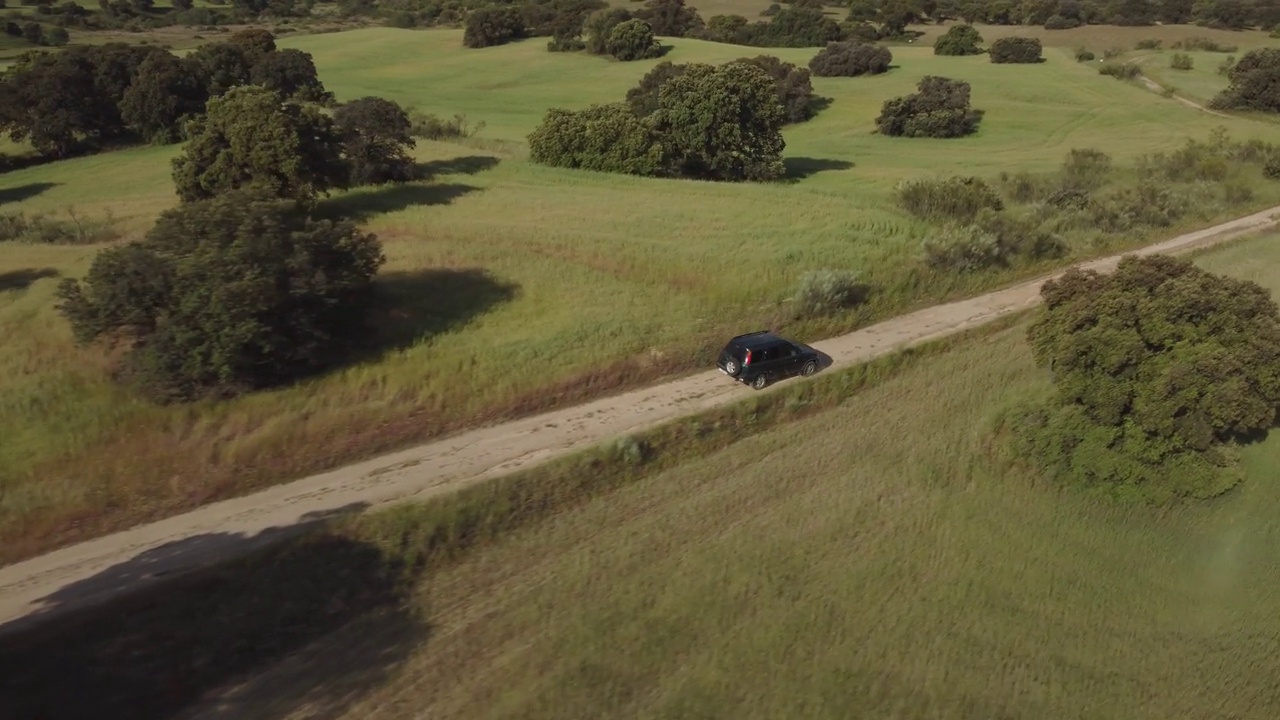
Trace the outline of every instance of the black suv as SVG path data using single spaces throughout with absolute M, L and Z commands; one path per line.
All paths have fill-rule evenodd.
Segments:
M 818 352 L 766 331 L 760 331 L 734 337 L 723 348 L 717 361 L 717 367 L 727 375 L 758 390 L 762 389 L 775 380 L 795 375 L 810 376 L 818 370 Z

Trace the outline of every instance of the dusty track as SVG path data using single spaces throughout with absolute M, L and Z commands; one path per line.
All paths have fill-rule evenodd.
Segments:
M 187 513 L 66 548 L 0 569 L 0 635 L 165 578 L 205 566 L 289 535 L 313 520 L 348 509 L 430 497 L 632 432 L 749 396 L 754 392 L 712 370 L 653 387 L 499 425 L 479 429 L 241 497 L 212 504 Z M 1038 304 L 1040 285 L 1053 274 L 977 297 L 931 307 L 812 345 L 830 357 L 834 368 L 849 366 L 986 323 Z M 1280 206 L 1143 248 L 1135 254 L 1178 253 L 1224 242 L 1280 223 Z M 1078 266 L 1110 272 L 1119 260 L 1119 255 L 1083 263 Z

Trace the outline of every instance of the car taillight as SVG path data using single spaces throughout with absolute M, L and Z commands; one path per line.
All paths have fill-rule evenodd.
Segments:
M 752 353 L 749 349 L 745 356 L 744 362 L 744 366 L 749 365 L 751 361 L 752 357 Z

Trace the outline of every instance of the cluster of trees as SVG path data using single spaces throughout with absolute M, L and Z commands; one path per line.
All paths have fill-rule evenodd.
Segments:
M 966 136 L 975 132 L 984 114 L 983 110 L 971 108 L 970 85 L 966 82 L 938 76 L 924 76 L 917 85 L 917 92 L 906 96 L 887 100 L 875 122 L 878 130 L 881 134 L 898 137 L 918 137 L 951 138 Z
M 186 122 L 187 145 L 173 163 L 173 178 L 180 205 L 164 213 L 143 240 L 101 251 L 83 280 L 66 279 L 59 287 L 59 307 L 80 343 L 104 340 L 129 344 L 120 376 L 160 401 L 225 397 L 286 382 L 322 369 L 346 357 L 365 342 L 373 279 L 385 259 L 376 236 L 359 231 L 351 221 L 314 218 L 317 199 L 335 189 L 413 179 L 416 170 L 407 150 L 414 146 L 410 117 L 396 102 L 367 96 L 337 106 L 330 116 L 317 104 L 315 94 L 290 85 L 236 83 L 209 98 L 205 109 Z
M 65 28 L 57 27 L 45 28 L 39 22 L 30 21 L 20 24 L 9 20 L 5 25 L 5 31 L 8 36 L 22 39 L 33 45 L 40 46 L 59 47 L 67 44 L 70 40 L 70 35 Z
M 153 0 L 97 0 L 96 6 L 74 0 L 36 0 L 21 3 L 33 7 L 35 17 L 22 13 L 11 14 L 10 19 L 22 20 L 21 29 L 29 41 L 39 45 L 56 45 L 61 43 L 49 41 L 66 35 L 66 28 L 81 28 L 94 30 L 117 29 L 140 31 L 177 24 L 191 26 L 214 26 L 269 17 L 276 18 L 309 16 L 313 6 L 313 0 L 220 0 L 195 8 L 192 0 L 173 0 L 170 6 L 158 7 Z M 38 36 L 26 26 L 43 24 L 52 25 Z
M 233 35 L 225 42 L 206 44 L 182 59 L 156 46 L 136 46 L 119 43 L 79 47 L 55 53 L 27 53 L 0 78 L 0 129 L 15 141 L 29 140 L 38 153 L 61 158 L 79 150 L 103 148 L 104 144 L 135 141 L 172 142 L 181 138 L 185 121 L 202 113 L 207 102 L 240 85 L 256 84 L 295 99 L 324 103 L 333 100 L 317 77 L 311 55 L 295 49 L 277 50 L 272 34 L 263 30 L 247 30 Z
M 983 51 L 980 46 L 983 41 L 981 34 L 970 24 L 957 24 L 948 29 L 949 30 L 935 40 L 934 49 L 935 55 L 948 56 L 964 56 L 981 54 Z
M 1274 424 L 1280 401 L 1280 312 L 1267 291 L 1254 283 L 1211 274 L 1184 260 L 1161 256 L 1127 257 L 1110 276 L 1074 269 L 1041 288 L 1046 310 L 1027 332 L 1036 363 L 1053 371 L 1054 394 L 1047 402 L 1014 414 L 1021 455 L 1036 460 L 1050 476 L 1134 499 L 1165 501 L 1180 497 L 1213 497 L 1234 486 L 1240 476 L 1231 470 L 1230 443 L 1265 432 Z
M 859 40 L 830 43 L 810 60 L 809 67 L 814 75 L 822 77 L 851 77 L 869 74 L 880 74 L 888 71 L 892 61 L 892 54 L 887 48 Z
M 1210 108 L 1252 110 L 1276 113 L 1280 111 L 1280 48 L 1263 48 L 1246 52 L 1235 64 L 1230 66 L 1226 73 L 1231 85 L 1210 101 Z
M 1172 24 L 1195 23 L 1214 28 L 1243 29 L 1251 27 L 1270 29 L 1280 23 L 1280 6 L 1266 0 L 1117 0 L 853 0 L 849 19 L 901 23 L 942 22 L 950 20 L 997 25 L 1034 25 L 1052 29 L 1067 29 L 1084 25 L 1146 26 L 1157 23 Z
M 662 75 L 650 78 L 625 102 L 594 106 L 576 112 L 553 107 L 529 139 L 532 160 L 546 165 L 639 175 L 680 177 L 727 181 L 772 180 L 784 174 L 781 153 L 785 146 L 780 130 L 788 118 L 774 78 L 757 63 L 739 61 L 721 65 L 691 64 L 677 68 L 663 63 Z

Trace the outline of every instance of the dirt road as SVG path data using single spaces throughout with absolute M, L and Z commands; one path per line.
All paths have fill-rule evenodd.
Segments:
M 650 388 L 594 401 L 583 405 L 476 430 L 233 499 L 0 568 L 0 635 L 109 598 L 119 593 L 230 557 L 297 531 L 307 523 L 340 511 L 408 500 L 420 500 L 683 416 L 746 397 L 755 392 L 713 370 Z M 1043 277 L 978 297 L 928 308 L 812 345 L 832 358 L 834 368 L 845 367 L 982 324 L 1037 304 Z M 1146 247 L 1136 254 L 1175 253 L 1215 244 L 1275 225 L 1280 219 L 1279 207 Z M 1105 272 L 1115 268 L 1119 255 L 1081 264 Z

